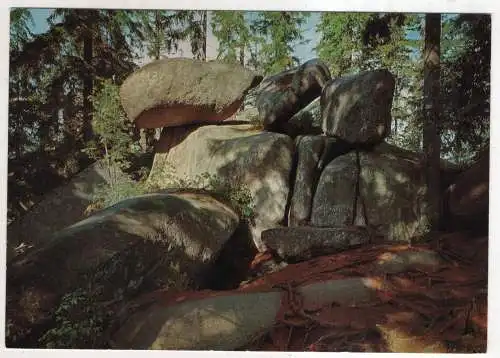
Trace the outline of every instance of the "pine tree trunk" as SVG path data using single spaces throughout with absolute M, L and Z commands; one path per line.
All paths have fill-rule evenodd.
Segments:
M 207 15 L 207 11 L 203 11 L 202 14 L 202 26 L 203 24 L 202 33 L 202 52 L 203 50 L 202 56 L 202 60 L 205 61 L 207 60 Z
M 22 132 L 22 124 L 21 126 L 22 121 L 15 121 L 15 125 L 14 123 L 15 129 L 15 152 L 16 150 L 15 157 L 19 162 L 22 156 L 22 146 L 21 142 Z M 17 88 L 18 102 L 20 102 L 22 98 L 21 93 L 21 82 L 22 84 L 21 74 L 19 73 L 18 77 Z
M 156 45 L 155 52 L 154 56 L 155 60 L 159 60 L 161 55 L 161 41 L 162 31 L 160 17 L 160 13 L 157 9 L 155 12 L 155 39 Z
M 91 120 L 92 122 L 92 102 L 90 97 L 93 91 L 93 84 L 92 71 L 88 70 L 85 73 L 83 80 L 83 106 L 84 114 L 83 133 L 83 138 L 84 142 L 85 142 L 91 139 L 93 134 Z M 89 70 L 91 67 L 93 55 L 93 37 L 92 30 L 88 29 L 85 33 L 83 43 L 83 54 L 84 60 Z
M 429 217 L 432 230 L 439 230 L 441 211 L 440 168 L 440 140 L 438 127 L 440 110 L 439 106 L 440 84 L 440 47 L 441 25 L 441 14 L 426 14 L 425 25 L 424 80 L 424 111 L 423 146 L 425 158 L 426 171 L 427 198 L 429 207 Z
M 245 65 L 244 60 L 244 48 L 242 45 L 240 48 L 239 60 L 241 65 L 243 66 Z

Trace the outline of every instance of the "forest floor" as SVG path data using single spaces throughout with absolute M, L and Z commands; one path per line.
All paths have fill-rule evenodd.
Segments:
M 477 353 L 486 352 L 487 332 L 488 237 L 473 237 L 464 233 L 441 234 L 428 243 L 417 245 L 376 245 L 349 250 L 335 255 L 326 256 L 289 266 L 285 269 L 250 283 L 249 286 L 289 286 L 291 295 L 282 310 L 288 313 L 286 320 L 279 320 L 271 332 L 245 349 L 253 350 L 296 351 L 427 352 L 450 352 Z M 378 299 L 366 305 L 349 307 L 341 307 L 337 305 L 328 305 L 307 314 L 307 307 L 300 307 L 300 297 L 293 296 L 293 287 L 324 280 L 340 279 L 349 277 L 364 277 L 370 279 L 377 291 Z M 387 259 L 393 252 L 408 251 L 432 251 L 438 253 L 442 263 L 432 269 L 428 266 L 404 271 L 400 273 L 377 276 L 373 269 L 373 262 Z
M 479 353 L 486 352 L 487 334 L 488 237 L 475 237 L 466 233 L 445 233 L 425 243 L 409 245 L 391 244 L 376 244 L 364 246 L 290 265 L 281 270 L 242 284 L 237 290 L 223 291 L 203 291 L 183 293 L 181 299 L 193 299 L 244 292 L 268 291 L 280 287 L 284 293 L 279 314 L 272 329 L 241 350 L 258 351 L 309 351 L 390 352 Z M 307 307 L 296 287 L 331 280 L 340 280 L 353 277 L 361 277 L 369 282 L 376 298 L 365 304 L 343 306 L 333 303 L 317 307 Z M 438 264 L 408 265 L 408 269 L 393 273 L 379 273 L 373 268 L 379 263 L 403 252 L 426 253 L 438 254 Z M 258 254 L 253 264 L 259 264 L 269 259 L 269 255 Z M 180 298 L 171 297 L 173 303 Z

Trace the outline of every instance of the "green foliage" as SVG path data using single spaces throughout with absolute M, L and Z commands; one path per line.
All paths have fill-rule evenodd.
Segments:
M 110 79 L 102 82 L 100 87 L 93 96 L 93 106 L 94 108 L 92 124 L 94 132 L 98 137 L 98 142 L 104 149 L 104 159 L 109 163 L 117 166 L 122 170 L 127 169 L 131 163 L 127 160 L 130 155 L 139 151 L 139 149 L 135 144 L 131 137 L 132 125 L 127 119 L 124 111 L 121 106 L 119 92 L 119 86 L 113 84 Z
M 122 173 L 119 173 L 114 180 L 113 184 L 104 184 L 97 186 L 94 190 L 91 204 L 87 209 L 87 214 L 93 213 L 93 211 L 109 207 L 119 202 L 128 198 L 144 194 L 148 192 L 145 186 L 142 182 L 138 182 L 132 181 L 129 177 Z
M 337 13 L 323 12 L 321 16 L 317 29 L 321 36 L 318 44 L 316 48 L 319 58 L 328 63 L 333 77 L 341 76 L 351 72 L 357 72 L 363 69 L 362 56 L 363 47 L 362 42 L 362 34 L 367 22 L 371 15 L 367 13 Z
M 213 32 L 219 42 L 218 59 L 226 62 L 243 64 L 267 75 L 274 74 L 298 65 L 299 61 L 293 54 L 294 46 L 303 40 L 301 28 L 310 14 L 301 12 L 253 12 L 231 11 L 214 11 L 212 15 L 211 24 Z
M 294 46 L 303 39 L 301 28 L 310 14 L 305 12 L 269 11 L 267 12 L 259 12 L 256 18 L 251 25 L 252 31 L 261 36 L 256 40 L 258 49 L 257 57 L 261 65 L 262 71 L 267 75 L 274 74 L 299 65 L 299 60 L 292 55 Z
M 189 39 L 191 46 L 191 50 L 194 58 L 202 60 L 206 60 L 206 51 L 207 23 L 208 21 L 207 16 L 207 11 L 195 10 L 182 10 L 177 12 L 176 18 L 181 25 L 181 29 L 180 38 L 187 40 Z
M 94 112 L 93 117 L 93 129 L 97 140 L 90 141 L 84 151 L 95 159 L 102 161 L 108 175 L 108 183 L 98 186 L 95 190 L 91 206 L 93 210 L 110 206 L 126 198 L 144 193 L 145 189 L 141 183 L 134 182 L 124 171 L 130 167 L 130 158 L 140 151 L 138 144 L 134 142 L 131 135 L 132 125 L 127 119 L 123 109 L 120 104 L 119 87 L 107 80 L 102 82 L 93 97 Z
M 9 199 L 9 220 L 17 218 L 46 193 L 59 185 L 90 163 L 87 156 L 81 153 L 90 135 L 92 106 L 87 95 L 91 95 L 94 79 L 114 78 L 117 84 L 135 68 L 136 49 L 142 43 L 140 34 L 142 26 L 134 11 L 116 10 L 55 9 L 48 20 L 49 28 L 45 33 L 30 34 L 31 14 L 32 9 L 13 9 L 11 13 L 11 38 L 9 76 Z M 67 171 L 69 161 L 77 163 L 71 171 Z
M 30 10 L 26 8 L 15 8 L 10 10 L 10 49 L 13 50 L 15 49 L 18 50 L 22 48 L 23 44 L 31 38 L 32 34 L 29 26 L 34 25 L 34 21 L 32 16 Z
M 444 17 L 442 26 L 441 55 L 442 66 L 441 77 L 442 110 L 441 127 L 442 149 L 445 155 L 459 163 L 465 163 L 470 162 L 477 151 L 489 144 L 490 108 L 490 99 L 491 39 L 491 15 L 473 14 Z
M 147 43 L 146 48 L 148 56 L 157 60 L 160 59 L 163 52 L 170 52 L 178 49 L 178 42 L 182 39 L 182 35 L 178 11 L 156 10 L 151 11 L 144 11 L 140 12 L 145 26 L 145 39 Z
M 245 17 L 245 12 L 241 11 L 213 11 L 211 19 L 211 25 L 214 36 L 218 39 L 218 50 L 217 59 L 225 62 L 245 64 L 245 52 L 250 52 L 250 45 L 254 38 L 251 32 L 249 23 Z
M 255 217 L 255 208 L 254 199 L 249 188 L 245 185 L 235 178 L 219 178 L 216 174 L 205 172 L 198 175 L 193 178 L 186 178 L 182 177 L 177 174 L 174 166 L 167 162 L 163 167 L 161 171 L 148 180 L 146 187 L 147 192 L 154 192 L 160 190 L 188 190 L 192 189 L 197 190 L 203 190 L 217 198 L 221 199 L 230 205 L 238 214 L 242 219 L 251 220 Z
M 49 330 L 41 337 L 40 342 L 47 348 L 65 348 L 69 349 L 88 348 L 95 348 L 98 338 L 102 333 L 105 320 L 105 315 L 97 306 L 91 294 L 81 289 L 76 290 L 63 296 L 59 305 L 54 314 L 55 327 Z
M 222 179 L 213 174 L 204 173 L 200 175 L 200 179 L 196 178 L 195 181 L 200 181 L 205 180 L 207 184 L 204 188 L 205 190 L 213 192 L 227 200 L 236 211 L 242 219 L 252 220 L 254 216 L 254 203 L 252 195 L 248 187 L 243 185 L 234 185 L 234 182 L 227 179 Z
M 423 40 L 414 37 L 420 32 L 421 17 L 417 15 L 358 13 L 328 13 L 324 12 L 316 29 L 322 34 L 317 49 L 319 57 L 329 64 L 334 78 L 352 73 L 381 68 L 386 68 L 395 76 L 396 82 L 392 110 L 393 125 L 391 134 L 388 141 L 408 149 L 421 150 L 421 130 L 423 63 L 417 54 L 422 50 Z M 409 37 L 410 31 L 414 36 Z

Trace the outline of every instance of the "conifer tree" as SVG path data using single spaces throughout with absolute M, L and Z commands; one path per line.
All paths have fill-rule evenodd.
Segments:
M 241 65 L 245 65 L 245 54 L 250 52 L 250 45 L 253 40 L 250 28 L 250 23 L 244 11 L 214 11 L 211 15 L 211 25 L 214 36 L 218 39 L 218 48 L 217 59 L 231 63 L 240 63 Z
M 256 45 L 257 51 L 256 56 L 261 65 L 262 71 L 267 75 L 273 74 L 299 65 L 299 59 L 293 55 L 295 45 L 303 39 L 301 28 L 310 14 L 302 12 L 272 11 L 269 12 L 258 12 L 255 19 L 252 21 L 251 28 L 256 37 Z

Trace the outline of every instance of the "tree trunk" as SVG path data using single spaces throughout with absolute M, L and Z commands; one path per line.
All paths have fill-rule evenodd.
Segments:
M 202 14 L 202 60 L 205 61 L 207 60 L 207 18 L 208 16 L 207 11 L 203 11 Z
M 16 160 L 20 161 L 22 156 L 22 143 L 21 145 L 22 138 L 22 121 L 15 121 L 15 125 L 14 123 L 15 129 L 15 156 Z M 20 73 L 18 74 L 17 91 L 18 98 L 18 103 L 20 102 L 22 98 L 21 93 L 21 84 L 22 78 Z
M 440 47 L 441 25 L 441 14 L 426 14 L 425 25 L 424 80 L 424 118 L 425 122 L 423 128 L 423 146 L 425 158 L 425 168 L 427 191 L 427 197 L 429 208 L 429 217 L 432 230 L 438 230 L 440 222 L 441 206 L 440 173 L 440 139 L 438 125 L 440 110 L 439 106 L 440 84 Z
M 161 51 L 161 43 L 162 29 L 160 15 L 160 13 L 157 9 L 155 12 L 155 39 L 156 45 L 154 57 L 156 61 L 160 59 Z
M 93 76 L 92 71 L 90 71 L 92 65 L 93 51 L 93 37 L 92 30 L 88 29 L 84 35 L 83 44 L 83 57 L 88 69 L 85 73 L 83 80 L 83 111 L 84 109 L 83 118 L 83 141 L 86 142 L 92 138 L 92 104 L 91 97 L 93 90 Z M 91 26 L 90 24 L 87 26 Z
M 244 60 L 244 47 L 242 46 L 240 47 L 239 60 L 241 65 L 243 66 L 245 65 Z
M 239 58 L 241 66 L 243 66 L 243 68 L 245 64 L 244 61 L 244 48 L 243 44 L 240 48 L 240 51 Z M 245 108 L 244 103 L 244 101 L 243 101 L 240 108 L 241 108 L 242 111 Z

